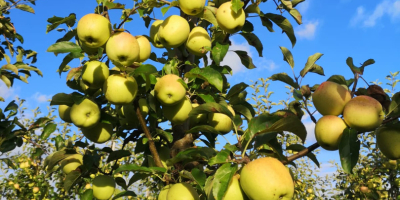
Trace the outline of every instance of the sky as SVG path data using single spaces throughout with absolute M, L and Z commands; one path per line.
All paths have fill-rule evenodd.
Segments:
M 274 25 L 275 32 L 271 33 L 262 25 L 258 17 L 248 19 L 254 24 L 255 32 L 263 43 L 263 57 L 259 57 L 254 47 L 249 46 L 245 40 L 239 35 L 232 35 L 231 40 L 232 44 L 229 50 L 243 50 L 248 52 L 257 68 L 249 70 L 244 67 L 235 53 L 229 51 L 222 64 L 231 66 L 234 75 L 228 78 L 232 85 L 242 82 L 251 84 L 250 80 L 256 80 L 260 78 L 267 78 L 274 74 L 284 72 L 292 76 L 291 67 L 284 61 L 279 46 L 287 47 L 292 52 L 295 63 L 294 71 L 298 75 L 305 64 L 308 57 L 316 53 L 324 54 L 316 63 L 324 68 L 325 76 L 309 74 L 303 79 L 302 85 L 307 84 L 311 86 L 327 80 L 331 75 L 340 74 L 349 79 L 353 76 L 346 64 L 346 58 L 352 57 L 356 66 L 371 58 L 375 60 L 375 64 L 367 67 L 363 76 L 368 82 L 379 81 L 386 83 L 385 77 L 391 72 L 400 71 L 396 58 L 399 54 L 400 38 L 400 0 L 385 0 L 367 1 L 345 0 L 330 1 L 306 0 L 297 7 L 303 18 L 303 25 L 298 25 L 287 13 L 283 13 L 293 25 L 297 39 L 297 43 L 293 48 L 287 36 L 281 33 L 280 28 Z M 65 17 L 74 12 L 78 19 L 87 14 L 93 12 L 96 5 L 96 0 L 71 0 L 67 1 L 39 0 L 34 7 L 36 13 L 32 14 L 16 10 L 11 11 L 11 17 L 17 30 L 25 39 L 24 48 L 38 51 L 38 61 L 36 65 L 43 73 L 43 78 L 35 74 L 28 79 L 29 84 L 17 81 L 10 90 L 1 81 L 0 86 L 0 95 L 8 102 L 12 100 L 17 96 L 27 100 L 26 105 L 31 109 L 39 106 L 43 113 L 47 111 L 48 101 L 54 94 L 62 92 L 69 93 L 73 91 L 66 86 L 66 73 L 60 77 L 56 71 L 65 55 L 61 54 L 56 57 L 54 54 L 46 52 L 46 49 L 58 39 L 62 37 L 64 33 L 55 31 L 46 34 L 47 19 L 54 16 Z M 145 28 L 143 20 L 136 15 L 131 22 L 125 24 L 124 28 L 134 35 L 149 34 L 149 29 Z M 330 173 L 333 169 L 329 168 L 328 161 L 333 159 L 339 162 L 338 151 L 329 152 L 322 149 L 318 158 L 323 167 L 322 173 Z M 275 102 L 287 98 L 285 84 L 278 82 L 271 82 L 269 90 L 274 92 L 271 99 Z M 306 146 L 315 142 L 314 131 L 314 125 L 306 115 L 303 120 L 308 132 Z M 270 12 L 278 14 L 273 1 L 269 1 L 260 8 L 265 13 Z M 161 19 L 172 14 L 178 14 L 178 8 L 171 8 L 164 17 L 158 10 L 154 18 Z M 119 23 L 120 10 L 110 12 L 112 23 Z M 133 1 L 120 0 L 114 2 L 124 3 L 129 8 L 133 8 Z M 79 67 L 79 61 L 70 62 L 70 67 Z M 162 65 L 147 61 L 161 70 Z M 160 56 L 162 51 L 152 48 Z M 6 103 L 0 103 L 1 108 L 5 107 Z M 366 86 L 361 81 L 360 86 Z

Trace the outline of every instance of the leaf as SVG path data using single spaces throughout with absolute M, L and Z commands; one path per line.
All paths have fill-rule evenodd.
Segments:
M 80 195 L 80 200 L 92 200 L 93 198 L 93 190 L 91 189 L 86 189 L 88 190 L 84 190 L 86 191 Z
M 4 112 L 11 111 L 15 112 L 14 113 L 18 112 L 18 106 L 15 102 L 15 100 L 12 100 L 6 107 L 4 110 Z
M 222 92 L 223 88 L 223 81 L 222 74 L 210 67 L 206 67 L 204 68 L 194 68 L 185 74 L 185 77 L 190 78 L 199 78 L 206 81 L 212 85 L 218 90 L 221 92 Z
M 2 69 L 9 70 L 13 72 L 17 75 L 18 75 L 18 68 L 14 65 L 10 64 L 6 64 L 2 66 Z
M 222 44 L 217 41 L 213 48 L 212 49 L 212 60 L 217 64 L 215 65 L 220 65 L 220 64 L 223 60 L 227 53 L 229 48 L 229 44 L 228 43 Z
M 293 70 L 294 66 L 294 62 L 292 54 L 287 48 L 280 46 L 280 48 L 282 52 L 283 56 L 283 60 L 287 62 L 291 67 Z
M 258 37 L 258 36 L 253 33 L 247 33 L 241 32 L 240 35 L 241 35 L 246 39 L 249 44 L 250 45 L 254 47 L 255 47 L 259 54 L 259 57 L 263 57 L 262 53 L 263 49 L 263 47 L 262 43 Z
M 232 87 L 231 88 L 227 94 L 226 96 L 226 100 L 227 98 L 228 100 L 235 95 L 238 94 L 247 88 L 249 85 L 243 82 L 237 84 Z
M 186 133 L 196 133 L 200 132 L 205 133 L 222 134 L 213 127 L 208 125 L 199 125 L 197 126 L 196 126 L 192 128 L 191 129 L 186 131 Z
M 58 42 L 50 46 L 47 50 L 47 52 L 52 52 L 56 55 L 59 53 L 73 53 L 71 52 L 80 53 L 81 51 L 81 47 L 78 45 L 72 42 L 68 41 L 60 41 L 62 42 Z
M 127 190 L 127 187 L 126 182 L 123 178 L 119 177 L 116 177 L 115 180 L 116 184 L 120 186 L 125 190 Z
M 73 13 L 72 12 L 69 16 L 64 18 L 60 17 L 53 16 L 53 17 L 48 19 L 47 22 L 51 23 L 51 25 L 47 25 L 46 33 L 48 33 L 53 30 L 57 28 L 58 26 L 62 24 L 66 24 L 69 27 L 73 27 L 75 23 L 76 19 L 76 15 Z
M 255 113 L 254 109 L 250 106 L 250 107 L 243 104 L 247 103 L 248 102 L 244 102 L 241 104 L 237 104 L 232 106 L 234 110 L 243 115 L 246 119 L 246 120 L 250 121 L 255 115 Z
M 42 134 L 41 133 L 41 138 L 42 140 L 46 140 L 51 134 L 52 133 L 56 130 L 57 125 L 53 123 L 48 123 L 44 128 Z
M 297 116 L 293 114 L 293 115 L 290 114 L 277 121 L 271 126 L 266 129 L 259 132 L 259 134 L 274 132 L 288 131 L 298 136 L 303 142 L 304 144 L 307 135 L 307 131 L 304 125 L 301 121 Z
M 64 181 L 64 190 L 68 192 L 72 187 L 74 185 L 75 185 L 78 179 L 79 177 L 80 179 L 81 173 L 82 172 L 76 171 L 71 171 L 66 177 Z
M 156 129 L 157 134 L 162 136 L 163 137 L 170 143 L 174 142 L 173 141 L 173 137 L 171 132 L 168 132 L 161 129 Z
M 215 101 L 213 96 L 209 94 L 197 94 L 203 101 L 207 103 L 210 102 L 215 102 Z
M 170 6 L 164 6 L 166 7 L 162 7 L 161 10 L 163 17 L 165 15 L 167 11 L 172 7 Z
M 290 12 L 290 15 L 294 18 L 296 22 L 300 25 L 302 24 L 302 16 L 299 12 L 298 10 L 293 8 L 294 9 L 290 9 L 289 14 Z
M 53 96 L 51 101 L 50 103 L 51 107 L 53 105 L 66 105 L 71 106 L 75 103 L 74 102 L 73 98 L 71 94 L 61 93 L 59 93 Z
M 239 57 L 241 59 L 241 63 L 247 68 L 249 69 L 253 69 L 257 67 L 253 64 L 252 59 L 248 54 L 246 51 L 237 50 L 235 51 L 234 51 Z
M 363 75 L 364 69 L 367 66 L 375 63 L 376 62 L 372 59 L 369 59 L 363 63 L 360 67 L 356 67 L 353 63 L 353 59 L 352 57 L 348 57 L 346 60 L 346 63 L 350 68 L 354 74 L 358 74 Z
M 137 196 L 135 192 L 131 191 L 124 191 L 119 193 L 115 195 L 114 195 L 112 199 L 115 200 L 119 199 L 120 197 L 129 196 L 135 197 Z
M 273 24 L 270 19 L 269 19 L 266 17 L 262 15 L 260 15 L 260 18 L 263 26 L 264 26 L 269 30 L 267 31 L 274 32 L 273 28 Z
M 120 158 L 131 156 L 131 155 L 130 151 L 126 150 L 119 150 L 111 152 L 107 160 L 107 164 L 108 163 L 112 161 L 122 159 Z
M 240 9 L 241 10 L 243 8 L 244 4 L 245 3 L 240 0 L 232 0 L 232 6 L 231 6 L 233 11 L 235 12 L 233 13 L 238 13 Z
M 14 7 L 16 8 L 23 11 L 29 12 L 34 14 L 35 13 L 34 9 L 30 6 L 25 4 L 18 4 Z
M 229 162 L 229 157 L 231 152 L 228 150 L 224 149 L 217 153 L 217 155 L 211 158 L 208 163 L 211 166 L 217 164 L 223 164 Z
M 316 64 L 314 64 L 309 70 L 308 72 L 310 72 L 318 74 L 323 76 L 325 75 L 324 72 L 323 68 L 320 66 Z M 303 68 L 301 72 L 300 72 L 301 74 L 304 73 L 304 69 Z
M 195 180 L 201 187 L 203 190 L 204 184 L 205 186 L 206 178 L 207 178 L 205 173 L 197 168 L 193 168 L 191 172 L 192 175 Z
M 349 174 L 352 174 L 352 170 L 357 163 L 359 158 L 360 144 L 360 142 L 357 137 L 357 131 L 353 129 L 346 128 L 343 132 L 339 144 L 339 153 L 340 157 L 341 165 L 344 171 Z
M 126 164 L 128 165 L 123 165 L 118 167 L 114 172 L 114 174 L 126 171 L 136 172 L 140 172 L 144 173 L 144 172 L 156 174 L 157 173 L 165 173 L 166 171 L 166 169 L 165 168 L 157 167 L 142 167 L 136 164 Z
M 299 3 L 306 1 L 304 0 L 292 0 L 292 7 L 296 7 Z
M 395 93 L 392 97 L 390 105 L 388 111 L 388 116 L 393 117 L 398 116 L 400 113 L 400 92 L 396 92 L 398 93 Z
M 218 23 L 215 16 L 215 8 L 210 6 L 205 6 L 204 8 L 204 12 L 200 14 L 200 17 L 211 23 L 215 26 L 218 26 Z
M 279 74 L 275 74 L 268 78 L 274 81 L 278 81 L 277 80 L 285 83 L 293 87 L 294 88 L 299 88 L 299 85 L 296 83 L 295 83 L 293 79 L 285 73 L 277 73 Z
M 294 32 L 293 27 L 290 22 L 286 18 L 281 15 L 270 13 L 266 13 L 268 14 L 263 15 L 272 21 L 280 27 L 286 34 L 289 38 L 292 44 L 292 48 L 295 46 L 296 42 L 296 38 Z
M 303 77 L 307 74 L 310 69 L 311 71 L 311 69 L 317 60 L 321 59 L 319 58 L 324 54 L 319 53 L 315 53 L 315 54 L 309 57 L 308 58 L 307 62 L 306 62 L 305 66 L 301 72 L 300 75 Z
M 216 152 L 215 151 L 213 148 L 205 147 L 192 147 L 180 152 L 174 157 L 166 161 L 167 166 L 170 166 L 175 164 L 176 163 L 183 161 L 186 163 L 197 160 L 203 160 L 205 161 L 214 156 Z
M 249 141 L 258 133 L 263 130 L 264 130 L 268 127 L 272 126 L 275 122 L 281 119 L 282 117 L 268 113 L 264 113 L 262 114 L 261 114 L 256 117 L 252 118 L 253 119 L 249 122 L 247 131 L 245 135 L 245 138 Z
M 5 84 L 9 89 L 12 85 L 12 83 L 9 78 L 1 74 L 0 73 L 0 78 Z
M 195 108 L 193 108 L 189 114 L 189 116 L 196 116 L 200 114 L 215 113 L 221 113 L 226 115 L 233 119 L 233 115 L 226 106 L 213 102 L 209 102 L 209 103 L 202 104 Z
M 63 70 L 68 67 L 70 67 L 66 65 L 71 61 L 76 58 L 79 58 L 84 56 L 84 54 L 75 52 L 74 53 L 70 53 L 63 58 L 63 60 L 58 69 L 59 74 L 61 77 L 61 73 L 65 71 Z
M 219 167 L 215 174 L 212 188 L 213 196 L 214 196 L 216 200 L 222 200 L 228 188 L 230 182 L 232 178 L 238 169 L 238 168 L 237 164 L 226 163 Z

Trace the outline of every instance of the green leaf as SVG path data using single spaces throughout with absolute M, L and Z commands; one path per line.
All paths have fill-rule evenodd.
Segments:
M 247 120 L 249 121 L 254 117 L 255 113 L 254 109 L 251 107 L 249 107 L 245 105 L 243 105 L 243 103 L 241 104 L 237 104 L 232 106 L 234 110 L 243 115 L 246 119 Z M 245 103 L 247 103 L 246 101 Z
M 206 67 L 204 68 L 194 68 L 185 74 L 185 77 L 190 78 L 199 78 L 208 82 L 218 90 L 222 92 L 223 88 L 223 81 L 222 74 L 210 67 Z
M 171 132 L 168 132 L 161 129 L 156 129 L 156 131 L 157 135 L 161 135 L 163 137 L 170 143 L 174 142 L 173 141 L 173 137 Z
M 286 18 L 281 15 L 270 13 L 263 15 L 279 26 L 286 34 L 289 38 L 292 44 L 292 48 L 295 46 L 296 42 L 296 38 L 294 32 L 293 27 L 290 22 Z
M 213 96 L 209 94 L 197 94 L 203 101 L 207 103 L 210 102 L 215 102 L 215 101 Z
M 234 13 L 238 13 L 240 9 L 241 10 L 243 8 L 244 4 L 245 3 L 240 0 L 233 0 L 231 1 L 232 3 L 232 11 L 233 9 Z
M 152 174 L 144 173 L 134 173 L 132 177 L 130 179 L 128 184 L 128 188 L 130 186 L 134 183 L 139 180 L 143 180 Z
M 128 196 L 136 197 L 137 196 L 135 192 L 131 191 L 124 191 L 119 193 L 115 195 L 114 195 L 112 199 L 115 200 L 116 200 L 121 197 Z
M 48 19 L 47 22 L 51 23 L 51 25 L 47 25 L 46 33 L 48 33 L 53 30 L 57 28 L 58 26 L 62 24 L 66 24 L 69 27 L 73 27 L 75 23 L 76 19 L 76 15 L 73 13 L 72 12 L 69 16 L 64 18 L 60 17 L 53 16 L 53 17 Z
M 224 164 L 228 162 L 229 162 L 229 157 L 231 152 L 228 150 L 224 149 L 217 153 L 217 155 L 211 158 L 208 163 L 211 166 L 217 164 Z
M 209 103 L 202 104 L 195 108 L 193 108 L 189 114 L 189 116 L 196 116 L 200 114 L 217 113 L 221 113 L 226 115 L 233 119 L 233 115 L 232 114 L 227 107 L 217 103 L 213 102 L 209 102 Z
M 42 140 L 46 140 L 51 134 L 52 133 L 56 130 L 57 125 L 53 123 L 48 123 L 44 128 L 42 134 L 41 133 L 41 138 Z
M 18 112 L 18 106 L 15 102 L 15 100 L 12 100 L 6 107 L 4 110 L 4 112 L 10 111 L 14 111 L 12 112 L 16 113 Z
M 9 70 L 13 72 L 17 75 L 18 75 L 18 68 L 14 65 L 10 64 L 6 64 L 2 66 L 2 69 L 5 70 Z
M 270 77 L 271 80 L 276 81 L 280 81 L 285 83 L 293 87 L 294 88 L 299 88 L 299 85 L 296 83 L 295 83 L 293 79 L 285 73 L 277 73 L 279 74 L 275 74 Z
M 81 172 L 77 171 L 71 171 L 66 177 L 64 181 L 64 190 L 68 192 L 72 187 L 73 186 L 77 183 L 77 181 L 80 177 L 81 176 Z
M 222 200 L 228 188 L 230 182 L 232 178 L 238 169 L 238 168 L 237 164 L 226 163 L 219 167 L 215 174 L 212 188 L 213 193 L 213 197 L 214 196 L 216 200 Z
M 69 53 L 69 54 L 65 56 L 62 62 L 59 67 L 58 71 L 60 76 L 61 76 L 61 73 L 65 71 L 63 70 L 68 67 L 70 67 L 66 65 L 71 61 L 76 58 L 79 58 L 84 56 L 84 54 L 76 52 L 72 52 L 74 53 Z
M 217 41 L 213 48 L 212 49 L 212 60 L 217 64 L 215 65 L 220 65 L 220 64 L 223 60 L 227 53 L 229 48 L 229 44 L 228 43 L 222 44 Z
M 241 62 L 246 68 L 251 69 L 253 69 L 257 67 L 253 64 L 252 59 L 248 54 L 246 51 L 237 50 L 235 51 L 234 51 L 239 57 L 241 61 Z
M 34 9 L 30 6 L 25 4 L 18 4 L 14 7 L 16 8 L 23 11 L 29 12 L 34 14 L 35 13 Z
M 47 50 L 47 52 L 52 52 L 56 55 L 59 53 L 73 53 L 71 52 L 80 53 L 81 51 L 81 47 L 78 45 L 72 42 L 68 41 L 60 41 L 62 42 L 58 42 L 50 46 Z
M 180 152 L 174 157 L 166 161 L 167 166 L 170 166 L 176 163 L 183 161 L 186 163 L 197 160 L 201 160 L 205 161 L 209 159 L 213 156 L 214 156 L 216 152 L 215 151 L 213 148 L 205 147 L 199 147 L 195 148 L 189 148 L 185 150 Z
M 154 174 L 161 173 L 165 173 L 166 171 L 166 169 L 165 168 L 157 167 L 142 167 L 136 164 L 126 164 L 128 165 L 123 165 L 118 168 L 114 171 L 114 174 L 126 171 L 134 172 L 147 173 L 145 172 Z
M 280 119 L 264 130 L 260 131 L 259 134 L 274 132 L 278 132 L 287 131 L 292 133 L 298 136 L 303 142 L 304 144 L 307 135 L 307 131 L 304 125 L 301 121 L 297 116 L 293 114 L 288 114 L 290 115 L 286 115 L 281 119 Z
M 344 171 L 349 174 L 352 174 L 352 170 L 357 163 L 359 158 L 360 144 L 360 142 L 357 137 L 357 131 L 353 129 L 346 128 L 343 132 L 339 144 L 339 153 L 340 157 L 341 165 Z
M 80 200 L 92 200 L 94 198 L 93 195 L 93 190 L 91 189 L 86 189 L 88 190 L 84 190 L 86 191 L 80 195 Z
M 162 15 L 164 16 L 166 13 L 171 7 L 172 6 L 164 6 L 166 7 L 162 7 L 161 10 Z
M 304 0 L 292 0 L 292 7 L 296 7 L 299 3 L 306 1 Z
M 244 13 L 255 13 L 260 14 L 260 9 L 258 4 L 256 3 L 252 4 L 250 4 L 250 5 L 246 7 L 244 11 L 246 12 Z
M 372 59 L 369 59 L 363 63 L 360 67 L 356 67 L 353 63 L 353 59 L 352 57 L 348 57 L 346 60 L 346 63 L 350 68 L 354 74 L 359 73 L 357 74 L 363 75 L 364 69 L 367 66 L 375 63 L 376 62 Z
M 323 76 L 325 75 L 324 72 L 323 68 L 320 66 L 316 64 L 314 64 L 309 70 L 308 72 L 315 73 Z M 304 73 L 304 69 L 303 68 L 301 72 L 300 72 L 301 74 Z
M 287 48 L 280 46 L 280 48 L 282 52 L 283 56 L 283 60 L 287 62 L 291 67 L 293 70 L 295 63 L 294 65 L 294 60 L 291 52 Z
M 257 134 L 261 131 L 266 129 L 266 128 L 271 126 L 276 122 L 281 119 L 282 119 L 282 117 L 268 113 L 265 113 L 261 114 L 256 117 L 252 118 L 253 119 L 249 122 L 247 131 L 245 135 L 245 138 L 249 141 Z
M 53 96 L 51 101 L 50 103 L 51 107 L 53 105 L 66 105 L 71 106 L 75 103 L 74 102 L 73 98 L 71 94 L 61 93 L 59 93 Z
M 199 17 L 204 19 L 215 26 L 218 26 L 218 23 L 215 16 L 216 8 L 211 6 L 205 6 L 204 8 L 204 12 L 200 14 L 200 16 Z
M 200 125 L 196 126 L 192 128 L 191 129 L 186 131 L 186 133 L 196 133 L 200 132 L 204 133 L 208 133 L 221 134 L 221 133 L 211 126 L 207 125 Z
M 300 25 L 302 24 L 302 16 L 299 12 L 298 10 L 293 8 L 294 9 L 290 9 L 289 14 L 290 12 L 290 15 L 294 18 L 296 22 Z
M 250 45 L 254 47 L 255 47 L 259 54 L 259 57 L 263 57 L 262 53 L 263 49 L 263 47 L 262 43 L 258 37 L 258 36 L 253 33 L 246 33 L 243 32 L 239 34 L 241 35 L 246 39 L 249 44 Z
M 391 102 L 389 106 L 388 112 L 388 116 L 393 117 L 398 116 L 400 113 L 400 92 L 396 92 L 398 93 L 395 93 L 391 99 Z
M 309 57 L 308 58 L 307 62 L 306 62 L 305 66 L 301 72 L 300 75 L 303 77 L 309 72 L 314 65 L 317 60 L 321 58 L 320 57 L 324 54 L 319 53 L 315 53 L 315 54 Z
M 119 150 L 111 152 L 108 158 L 107 159 L 107 163 L 111 162 L 112 161 L 122 159 L 120 158 L 131 156 L 131 155 L 130 151 L 126 150 Z
M 116 184 L 120 186 L 125 190 L 127 190 L 127 187 L 126 182 L 123 178 L 119 177 L 116 177 L 115 180 Z
M 302 146 L 304 145 L 298 144 L 292 144 L 285 149 L 287 150 L 291 150 L 299 152 L 305 149 L 306 147 Z M 317 161 L 316 155 L 311 152 L 310 151 L 307 155 L 307 157 L 311 159 L 319 168 L 320 166 L 318 159 Z
M 204 184 L 205 186 L 206 178 L 207 178 L 205 173 L 197 168 L 193 168 L 191 172 L 192 175 L 195 180 L 203 190 Z
M 246 89 L 249 85 L 243 82 L 239 83 L 233 86 L 229 91 L 226 96 L 226 100 L 227 98 L 228 100 L 235 95 L 239 94 L 241 92 Z
M 269 30 L 267 31 L 274 32 L 273 28 L 273 24 L 270 19 L 269 19 L 266 17 L 262 15 L 260 15 L 260 18 L 263 26 L 264 26 Z
M 326 80 L 328 81 L 334 82 L 336 83 L 342 85 L 342 84 L 347 85 L 346 78 L 345 80 L 344 76 L 340 75 L 333 75 Z

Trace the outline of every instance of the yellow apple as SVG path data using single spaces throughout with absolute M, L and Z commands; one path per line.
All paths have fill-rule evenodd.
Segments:
M 89 128 L 81 128 L 82 133 L 86 138 L 95 143 L 99 143 L 100 144 L 109 141 L 113 133 L 113 128 L 112 124 L 104 123 L 101 122 L 96 125 L 96 126 Z
M 109 71 L 108 67 L 105 63 L 98 61 L 90 61 L 85 63 L 83 70 L 82 77 L 82 81 L 90 88 L 96 89 L 102 87 L 105 81 L 108 77 L 109 75 Z
M 206 0 L 178 0 L 180 9 L 186 14 L 189 15 L 196 15 L 202 12 L 203 12 L 205 5 Z
M 146 37 L 142 36 L 136 36 L 137 41 L 139 45 L 139 57 L 137 61 L 138 62 L 143 62 L 147 60 L 150 56 L 151 52 L 151 46 L 149 41 Z
M 71 107 L 70 114 L 71 120 L 73 124 L 80 128 L 89 128 L 94 126 L 99 122 L 101 113 L 100 114 L 100 109 L 98 105 L 94 102 L 88 99 L 84 99 L 80 104 L 75 104 Z
M 167 185 L 163 187 L 158 196 L 157 200 L 167 200 L 167 195 L 169 190 L 171 186 L 172 185 Z
M 74 154 L 70 156 L 69 156 L 60 162 L 60 166 L 65 174 L 69 174 L 71 172 L 75 170 L 80 166 L 83 164 L 83 156 L 80 154 Z
M 92 187 L 90 183 L 88 183 L 85 185 L 85 189 L 91 189 Z
M 220 113 L 209 113 L 208 116 L 208 121 L 209 125 L 213 127 L 222 134 L 224 134 L 228 133 L 232 130 L 233 126 L 232 121 L 230 117 L 224 114 Z M 235 116 L 235 112 L 232 107 L 228 105 L 227 108 L 230 110 L 233 115 L 234 116 Z
M 103 89 L 104 95 L 105 93 L 105 98 L 111 103 L 117 105 L 128 104 L 132 102 L 135 98 L 137 94 L 138 90 L 138 85 L 134 77 L 125 77 L 122 75 L 116 74 L 114 74 L 109 76 L 104 84 Z
M 318 120 L 315 127 L 315 135 L 317 142 L 320 146 L 326 150 L 338 150 L 340 140 L 343 133 L 343 131 L 347 126 L 343 120 L 337 116 L 333 115 L 325 115 Z
M 376 138 L 376 142 L 378 147 L 384 156 L 385 155 L 388 159 L 395 160 L 400 159 L 400 145 L 398 145 L 400 142 L 400 123 L 395 123 L 397 124 L 387 124 L 379 128 L 375 131 Z
M 40 189 L 38 188 L 40 187 L 33 187 L 32 191 L 34 194 L 38 193 Z
M 110 176 L 104 175 L 100 175 L 93 179 L 93 196 L 98 199 L 101 200 L 106 200 L 110 198 L 114 194 L 115 186 L 116 186 L 114 178 Z
M 239 183 L 240 179 L 239 180 L 240 176 L 241 175 L 237 174 L 233 176 L 223 199 L 226 200 L 246 200 L 247 198 L 241 188 Z
M 349 91 L 342 86 L 334 82 L 328 81 L 326 81 L 319 85 L 319 86 L 312 95 L 312 100 L 315 107 L 318 112 L 322 115 L 338 115 L 342 114 L 345 104 L 350 101 L 351 97 L 351 95 Z
M 164 20 L 155 20 L 151 26 L 150 29 L 150 37 L 151 41 L 150 41 L 153 45 L 154 47 L 159 48 L 165 48 L 159 39 L 158 35 L 158 31 L 160 27 Z
M 241 8 L 236 14 L 232 9 L 232 5 L 231 1 L 229 1 L 224 3 L 218 8 L 216 13 L 216 17 L 218 24 L 219 27 L 226 32 L 232 34 L 237 32 L 241 30 L 244 25 L 246 17 L 244 12 Z
M 344 120 L 348 126 L 362 132 L 371 131 L 380 126 L 384 118 L 384 113 L 381 105 L 378 101 L 371 97 L 363 95 L 352 98 L 345 106 L 343 112 L 343 116 Z
M 20 185 L 17 183 L 16 183 L 13 185 L 15 189 L 19 190 L 20 189 Z
M 176 183 L 171 186 L 168 192 L 167 197 L 166 199 L 170 200 L 200 200 L 198 193 L 196 191 L 190 184 L 186 183 Z
M 200 114 L 196 116 L 190 116 L 189 118 L 190 122 L 189 120 L 190 127 L 194 127 L 194 126 L 203 124 L 207 123 L 207 114 Z M 192 108 L 195 108 L 199 106 L 199 104 L 195 103 L 193 103 L 192 106 Z
M 123 66 L 128 66 L 133 65 L 131 64 L 139 59 L 140 52 L 140 49 L 139 44 L 136 38 L 129 33 L 125 32 L 117 32 L 112 35 L 109 39 L 106 45 L 106 53 L 109 59 L 114 63 L 118 63 Z
M 204 48 L 205 47 L 210 47 L 211 49 L 211 39 L 208 33 L 203 27 L 198 26 L 194 28 L 193 28 L 188 37 L 188 39 L 186 43 L 186 49 L 191 53 L 195 55 L 200 57 L 204 56 L 207 52 Z
M 163 21 L 163 22 L 160 26 L 158 32 L 158 38 L 165 48 L 173 48 L 178 47 L 184 43 L 187 39 L 190 32 L 190 27 L 188 21 L 182 17 L 178 15 L 171 15 Z
M 361 186 L 360 189 L 361 192 L 364 193 L 369 193 L 370 192 L 369 188 L 365 186 Z
M 63 121 L 71 123 L 72 122 L 71 120 L 70 113 L 71 107 L 66 105 L 59 105 L 58 110 L 59 116 Z
M 243 167 L 240 174 L 240 185 L 242 189 L 249 199 L 266 200 L 292 200 L 294 193 L 294 183 L 289 171 L 278 159 L 271 157 L 264 157 L 252 161 Z
M 87 47 L 91 48 L 95 48 L 100 47 L 105 44 L 110 37 L 111 33 L 112 30 L 110 21 L 106 18 L 101 15 L 97 14 L 88 14 L 84 16 L 78 21 L 77 30 L 77 34 L 79 39 L 81 43 Z
M 185 98 L 176 104 L 168 106 L 162 106 L 162 110 L 165 118 L 169 120 L 173 124 L 177 125 L 178 124 L 182 124 L 189 118 L 189 114 L 192 109 L 192 105 L 190 101 L 190 100 Z
M 149 111 L 149 106 L 148 108 L 147 100 L 144 98 L 140 98 L 138 102 L 139 106 L 139 108 L 141 112 L 144 117 L 148 115 Z
M 185 88 L 179 81 L 180 77 L 174 74 L 169 74 L 160 78 L 155 85 L 154 89 L 156 98 L 159 100 L 162 105 L 166 105 L 168 106 L 176 104 L 185 98 L 186 93 L 186 89 Z
M 26 161 L 21 163 L 20 164 L 19 166 L 21 169 L 28 168 L 32 165 L 28 162 L 30 161 Z

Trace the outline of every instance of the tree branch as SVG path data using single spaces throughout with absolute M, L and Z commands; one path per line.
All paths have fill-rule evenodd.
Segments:
M 286 164 L 290 163 L 290 162 L 307 155 L 307 154 L 311 152 L 321 146 L 317 143 L 315 143 L 313 144 L 305 149 L 304 149 L 296 154 L 293 155 L 288 157 L 287 160 L 288 161 L 281 161 L 282 163 L 286 165 Z

